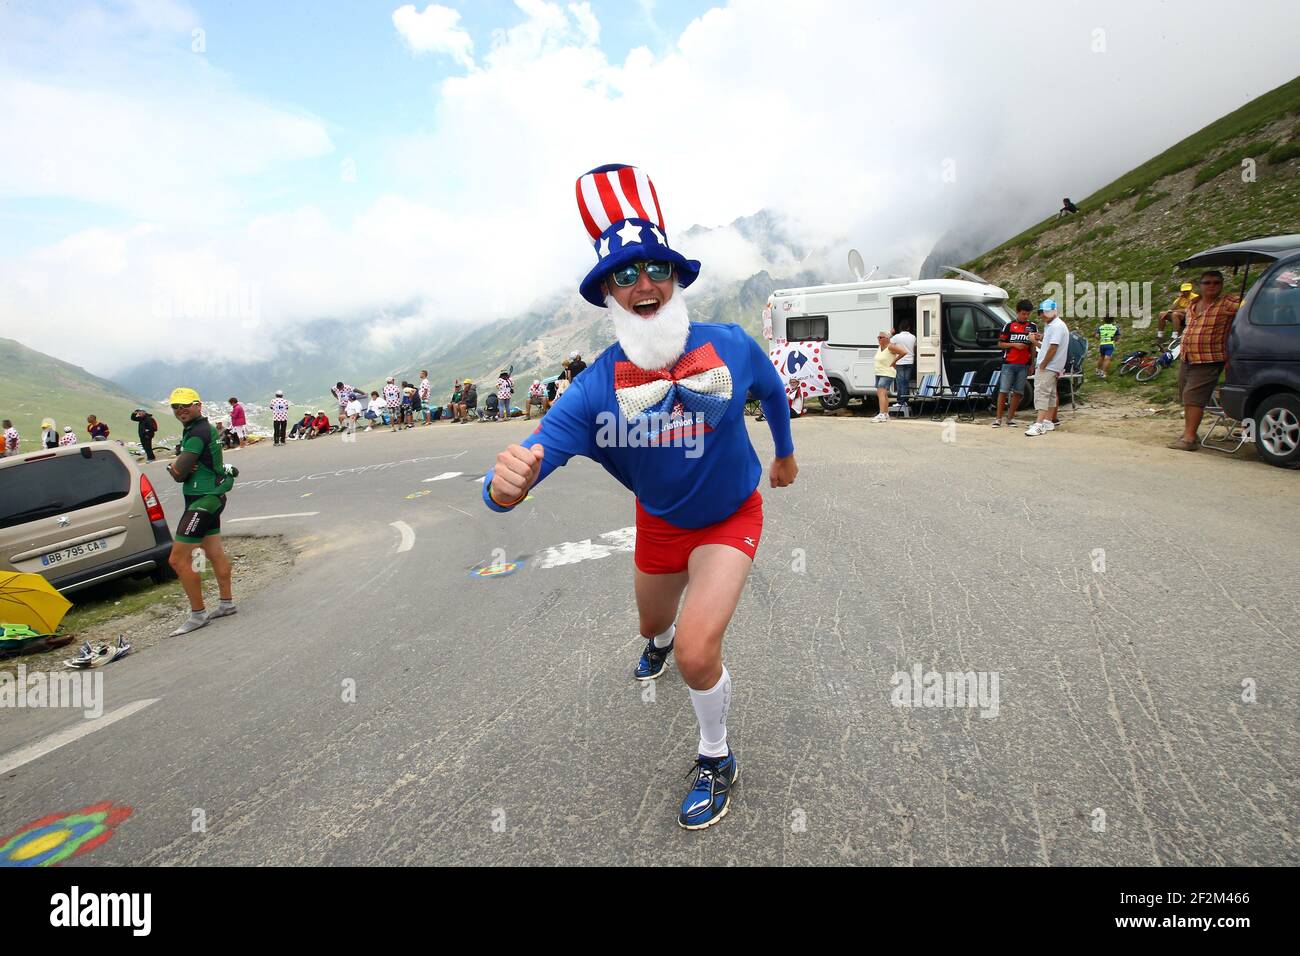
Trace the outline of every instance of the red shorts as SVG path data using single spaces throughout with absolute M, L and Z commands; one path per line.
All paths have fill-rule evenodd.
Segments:
M 686 571 L 690 553 L 697 547 L 707 544 L 724 544 L 735 548 L 753 559 L 761 536 L 763 521 L 762 497 L 756 489 L 752 494 L 731 516 L 715 524 L 696 529 L 681 528 L 646 512 L 638 500 L 636 507 L 636 537 L 634 559 L 637 569 L 648 574 L 668 574 Z

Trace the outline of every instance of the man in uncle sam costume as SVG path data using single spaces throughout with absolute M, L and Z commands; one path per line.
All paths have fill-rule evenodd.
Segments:
M 750 571 L 762 529 L 762 500 L 757 488 L 763 470 L 746 430 L 743 411 L 748 392 L 762 402 L 776 448 L 768 479 L 772 487 L 790 486 L 797 474 L 784 384 L 766 352 L 736 324 L 691 323 L 682 291 L 698 277 L 701 265 L 670 248 L 659 197 L 646 173 L 626 165 L 606 165 L 581 176 L 575 185 L 579 213 L 598 260 L 579 287 L 585 300 L 611 313 L 617 338 L 570 386 L 531 436 L 501 452 L 483 485 L 484 502 L 494 511 L 507 512 L 524 500 L 530 489 L 575 455 L 592 458 L 636 496 L 635 595 L 645 650 L 633 670 L 636 680 L 651 681 L 663 675 L 671 654 L 688 688 L 701 730 L 693 780 L 677 818 L 683 828 L 704 829 L 727 813 L 739 765 L 727 741 L 726 720 L 733 684 L 722 659 L 722 640 Z

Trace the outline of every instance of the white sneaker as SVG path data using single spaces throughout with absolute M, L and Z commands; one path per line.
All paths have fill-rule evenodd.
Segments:
M 1044 434 L 1044 430 L 1041 423 L 1035 422 L 1034 424 L 1030 425 L 1024 434 L 1029 437 L 1035 437 Z
M 1046 420 L 1040 424 L 1042 432 L 1049 432 L 1056 429 L 1056 425 L 1050 420 Z
M 870 420 L 873 422 L 888 422 L 889 418 L 888 414 L 884 413 L 879 413 Z

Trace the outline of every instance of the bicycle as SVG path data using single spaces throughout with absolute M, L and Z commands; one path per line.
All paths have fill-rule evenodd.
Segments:
M 1144 358 L 1135 373 L 1136 380 L 1143 382 L 1151 381 L 1177 360 L 1180 352 L 1180 342 L 1176 340 L 1157 355 L 1151 355 Z

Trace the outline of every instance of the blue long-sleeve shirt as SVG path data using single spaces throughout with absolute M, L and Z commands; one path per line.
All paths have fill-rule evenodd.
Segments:
M 634 494 L 648 512 L 680 528 L 701 528 L 728 518 L 757 488 L 763 470 L 743 422 L 747 391 L 759 400 L 773 436 L 777 458 L 794 454 L 785 385 L 767 353 L 742 329 L 734 324 L 691 323 L 684 356 L 669 374 L 645 372 L 629 362 L 617 342 L 605 350 L 571 385 L 547 413 L 537 430 L 520 444 L 545 447 L 537 484 L 576 454 L 593 459 Z M 496 512 L 511 510 L 495 503 L 488 494 L 494 472 L 488 471 L 482 490 L 485 505 Z

